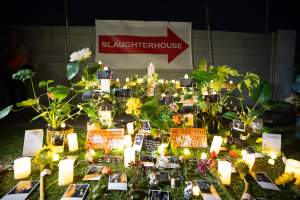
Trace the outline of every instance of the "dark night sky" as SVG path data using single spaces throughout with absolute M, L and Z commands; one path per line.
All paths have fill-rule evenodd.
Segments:
M 68 0 L 69 4 L 69 21 L 70 25 L 85 26 L 94 26 L 94 19 L 108 19 L 151 20 L 178 21 L 192 21 L 194 29 L 206 29 L 205 3 L 208 3 L 210 14 L 210 22 L 212 30 L 236 31 L 243 32 L 265 32 L 265 0 L 219 0 L 171 1 L 146 1 L 144 0 L 136 2 L 132 1 L 118 1 L 108 0 L 104 1 L 80 0 Z M 5 19 L 8 25 L 65 25 L 64 0 L 32 1 L 10 0 L 8 7 L 9 13 Z M 296 30 L 300 29 L 299 21 L 300 15 L 296 3 L 297 0 L 269 0 L 269 31 L 273 31 L 279 29 L 291 29 Z

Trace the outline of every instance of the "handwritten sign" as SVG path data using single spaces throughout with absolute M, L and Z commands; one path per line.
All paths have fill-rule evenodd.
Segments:
M 281 134 L 271 134 L 263 133 L 262 138 L 263 138 L 262 145 L 262 153 L 264 153 L 270 155 L 272 152 L 278 154 L 281 152 Z
M 103 149 L 105 150 L 110 149 L 114 149 L 119 148 L 124 146 L 123 141 L 125 130 L 123 129 L 89 129 L 87 134 L 86 141 L 86 148 L 89 144 L 92 148 L 97 149 Z
M 25 133 L 23 151 L 23 156 L 34 156 L 35 152 L 41 149 L 42 149 L 43 143 L 43 136 L 44 134 L 43 129 L 35 129 L 33 130 L 26 130 Z
M 207 147 L 207 139 L 206 130 L 203 128 L 171 128 L 170 131 L 170 138 L 171 146 L 174 147 L 188 147 L 192 148 Z

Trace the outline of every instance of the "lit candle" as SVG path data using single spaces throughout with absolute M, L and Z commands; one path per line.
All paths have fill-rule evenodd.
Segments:
M 125 135 L 123 140 L 124 142 L 124 146 L 127 147 L 131 147 L 132 145 L 132 140 L 131 135 Z
M 138 78 L 137 81 L 139 84 L 143 83 L 143 79 L 142 78 Z
M 158 82 L 159 84 L 163 84 L 164 83 L 164 79 L 159 79 Z
M 220 154 L 219 153 L 223 139 L 221 136 L 214 136 L 213 139 L 210 150 L 210 153 L 214 151 L 216 154 Z
M 69 151 L 76 151 L 78 150 L 78 146 L 77 135 L 76 133 L 71 133 L 73 134 L 69 134 L 67 135 L 68 141 Z
M 17 179 L 22 179 L 28 177 L 31 173 L 31 158 L 27 157 L 21 157 L 23 158 L 16 159 L 14 162 L 14 178 Z
M 74 161 L 70 159 L 64 159 L 66 160 L 61 160 L 59 163 L 59 174 L 58 185 L 60 186 L 64 186 L 69 184 L 73 182 L 73 173 Z
M 108 67 L 106 65 L 103 69 L 104 71 L 108 71 Z
M 128 123 L 127 124 L 127 133 L 130 135 L 134 134 L 134 123 L 132 122 Z
M 116 86 L 116 87 L 120 87 L 120 82 L 119 78 L 116 78 L 115 82 Z
M 300 177 L 300 161 L 292 159 L 288 159 L 286 160 L 285 173 L 294 173 L 296 177 Z
M 167 95 L 164 93 L 162 93 L 161 96 L 163 98 Z
M 55 153 L 54 152 L 52 160 L 55 162 L 59 161 L 59 154 Z
M 98 64 L 101 65 L 102 65 L 102 61 L 98 61 Z
M 184 148 L 184 151 L 183 152 L 185 156 L 187 156 L 191 153 L 190 152 L 188 148 Z
M 177 80 L 175 83 L 175 88 L 178 89 L 180 88 L 180 82 Z
M 184 77 L 184 79 L 188 79 L 189 78 L 188 74 L 185 74 Z
M 268 158 L 268 164 L 272 165 L 276 164 L 275 163 L 274 159 L 270 158 L 269 160 Z
M 192 191 L 194 196 L 199 196 L 200 194 L 200 190 L 199 186 L 195 185 L 197 186 L 193 186 Z
M 220 175 L 221 182 L 225 185 L 230 185 L 231 181 L 231 163 L 227 161 L 218 161 L 218 171 Z
M 207 159 L 207 154 L 204 152 L 202 152 L 201 157 L 202 160 Z
M 229 84 L 233 84 L 233 81 L 231 80 L 230 79 Z
M 168 144 L 166 143 L 162 143 L 158 148 L 158 152 L 162 157 L 165 156 L 165 149 L 167 148 Z
M 129 163 L 131 162 L 135 162 L 135 149 L 132 147 L 126 147 L 124 150 L 124 163 L 125 167 L 129 167 Z
M 126 76 L 125 82 L 128 83 L 129 82 L 129 78 L 127 77 Z
M 255 162 L 255 155 L 254 153 L 250 154 L 247 154 L 249 153 L 245 150 L 242 150 L 242 159 L 250 169 L 252 168 Z
M 61 127 L 63 130 L 66 126 L 66 124 L 64 123 L 63 124 L 62 122 Z
M 150 63 L 148 67 L 148 69 L 147 73 L 149 77 L 152 77 L 153 73 L 154 75 L 155 69 L 155 65 L 154 67 L 153 63 Z

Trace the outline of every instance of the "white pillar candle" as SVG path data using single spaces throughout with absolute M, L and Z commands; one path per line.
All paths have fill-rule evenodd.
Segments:
M 231 163 L 227 161 L 218 161 L 218 171 L 220 175 L 221 182 L 225 185 L 230 185 L 231 181 Z
M 134 134 L 134 126 L 133 122 L 129 122 L 131 123 L 127 123 L 127 133 L 130 135 Z
M 296 177 L 300 177 L 300 161 L 299 161 L 292 159 L 288 159 L 286 160 L 285 173 L 294 173 Z
M 69 151 L 76 151 L 78 150 L 78 146 L 77 135 L 76 133 L 71 133 L 73 134 L 69 134 L 67 135 L 68 141 Z
M 245 150 L 242 150 L 242 159 L 251 170 L 255 162 L 255 157 L 256 157 L 254 153 L 250 154 L 247 154 L 249 153 Z
M 74 161 L 70 159 L 64 159 L 66 160 L 61 160 L 59 163 L 59 174 L 58 185 L 60 186 L 64 186 L 69 184 L 73 182 L 73 175 Z
M 135 149 L 132 147 L 126 147 L 124 150 L 124 163 L 125 167 L 129 167 L 129 163 L 131 162 L 135 162 Z
M 198 185 L 194 186 L 193 185 L 192 191 L 194 196 L 199 196 L 200 194 L 200 189 Z
M 131 135 L 125 135 L 123 140 L 125 148 L 126 147 L 131 147 L 132 145 L 132 140 Z
M 155 70 L 155 65 L 154 67 L 153 63 L 150 63 L 147 70 L 147 73 L 149 77 L 153 77 L 151 76 L 154 74 Z
M 185 74 L 184 77 L 184 79 L 188 79 L 189 78 L 188 74 Z
M 210 150 L 210 153 L 214 151 L 216 154 L 220 154 L 219 153 L 223 139 L 221 136 L 214 136 L 213 139 Z
M 27 157 L 21 157 L 23 158 L 16 159 L 14 162 L 14 178 L 17 179 L 22 179 L 28 177 L 31 173 L 31 158 Z

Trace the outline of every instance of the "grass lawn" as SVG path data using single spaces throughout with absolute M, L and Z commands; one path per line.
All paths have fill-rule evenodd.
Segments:
M 7 164 L 12 162 L 16 158 L 21 156 L 22 152 L 25 128 L 5 128 L 1 127 L 0 154 L 0 163 Z M 104 177 L 99 181 L 92 181 L 86 182 L 91 184 L 87 198 L 88 199 L 111 199 L 115 200 L 122 199 L 130 199 L 129 192 L 107 191 L 107 186 L 108 178 Z M 86 152 L 84 148 L 85 136 L 85 130 L 75 130 L 78 134 L 80 149 L 77 153 L 70 153 L 66 151 L 65 155 L 75 155 L 79 156 L 75 165 L 74 183 L 83 183 L 82 179 L 86 172 L 89 166 L 89 165 L 86 161 L 78 162 L 85 159 L 85 154 Z M 58 168 L 56 164 L 51 176 L 46 176 L 44 188 L 45 189 L 46 199 L 55 200 L 60 199 L 67 188 L 67 186 L 63 187 L 58 186 L 57 182 L 58 176 Z M 275 192 L 262 190 L 256 184 L 252 187 L 256 194 L 263 196 L 267 199 L 298 199 L 288 187 L 283 187 L 281 192 Z M 18 181 L 13 179 L 13 171 L 6 171 L 0 175 L 0 197 L 6 194 Z M 237 174 L 232 174 L 232 184 L 228 187 L 226 187 L 227 192 L 235 199 L 240 199 L 244 188 L 243 182 L 242 181 Z M 288 153 L 299 159 L 299 141 L 296 141 L 291 135 L 283 138 L 283 150 Z M 185 185 L 184 181 L 176 182 L 176 188 L 174 189 L 170 188 L 170 183 L 165 183 L 157 188 L 170 191 L 173 200 L 178 200 L 183 199 L 183 192 Z M 284 165 L 280 159 L 277 159 L 275 166 L 266 165 L 265 171 L 273 180 L 279 176 L 284 170 Z M 186 177 L 187 180 L 205 179 L 208 177 L 195 171 L 196 163 L 187 163 L 186 167 L 182 167 L 180 173 L 185 174 L 185 168 L 190 170 Z M 114 172 L 126 172 L 128 177 L 129 188 L 135 179 L 131 175 L 133 174 L 132 170 L 123 168 L 123 163 L 118 164 L 105 164 L 112 168 Z M 26 180 L 39 180 L 39 172 L 33 164 L 32 169 L 32 175 Z M 219 193 L 223 199 L 229 199 L 221 188 L 216 184 L 214 184 Z M 37 188 L 28 199 L 39 199 L 39 192 Z M 143 191 L 149 190 L 147 175 L 138 178 L 145 180 L 146 184 Z

